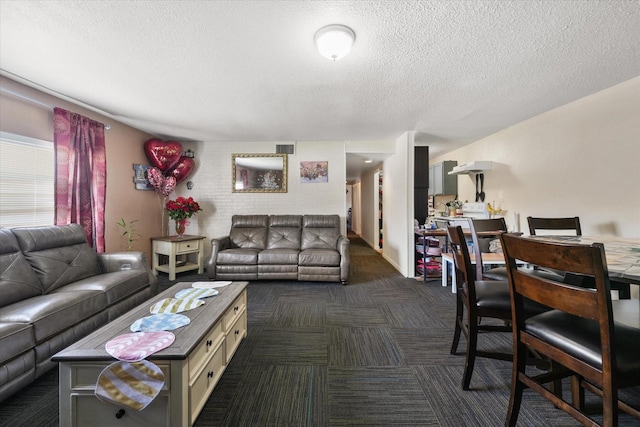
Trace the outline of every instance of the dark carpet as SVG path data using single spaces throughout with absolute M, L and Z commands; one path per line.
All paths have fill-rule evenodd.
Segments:
M 455 295 L 437 282 L 424 283 L 403 277 L 375 251 L 352 234 L 351 255 L 352 268 L 349 285 L 315 282 L 251 282 L 248 288 L 248 336 L 241 344 L 197 421 L 195 426 L 503 426 L 508 403 L 511 371 L 511 362 L 478 359 L 469 391 L 461 391 L 461 382 L 465 343 L 462 338 L 457 356 L 450 355 Z M 57 426 L 57 371 L 53 370 L 0 406 L 0 426 Z M 518 426 L 578 426 L 576 421 L 528 389 L 525 395 Z M 481 347 L 511 349 L 511 334 L 488 333 L 480 337 Z M 640 389 L 635 388 L 623 395 L 633 406 L 640 406 Z M 623 413 L 620 426 L 639 426 L 640 422 Z M 178 276 L 178 281 L 204 280 L 204 276 L 185 274 Z M 161 273 L 160 286 L 162 291 L 173 284 Z M 591 396 L 589 402 L 597 402 L 597 398 Z

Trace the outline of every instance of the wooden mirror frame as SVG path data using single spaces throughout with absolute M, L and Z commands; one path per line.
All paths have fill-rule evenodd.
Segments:
M 232 156 L 232 192 L 237 193 L 287 193 L 287 154 L 244 154 L 234 153 Z

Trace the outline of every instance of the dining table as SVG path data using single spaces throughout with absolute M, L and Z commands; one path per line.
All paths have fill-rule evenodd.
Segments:
M 620 282 L 636 285 L 640 285 L 640 238 L 630 238 L 602 235 L 584 235 L 580 236 L 572 235 L 536 235 L 534 236 L 522 236 L 530 239 L 560 243 L 568 243 L 591 244 L 597 242 L 604 244 L 607 267 L 610 279 Z M 442 286 L 448 286 L 448 280 L 449 270 L 453 271 L 453 258 L 451 254 L 442 252 Z M 482 263 L 489 265 L 506 265 L 503 253 L 482 253 Z M 455 274 L 451 274 L 452 292 L 456 293 L 456 279 Z M 472 264 L 475 264 L 475 257 L 470 254 Z
M 560 243 L 567 243 L 590 244 L 598 242 L 604 244 L 606 262 L 609 278 L 616 281 L 632 284 L 640 285 L 640 238 L 628 238 L 615 236 L 599 235 L 565 236 L 567 235 L 537 235 L 535 236 L 525 236 L 530 239 Z

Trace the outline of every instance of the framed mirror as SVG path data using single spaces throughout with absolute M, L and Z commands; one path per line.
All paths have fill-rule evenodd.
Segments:
M 273 193 L 283 193 L 287 192 L 287 154 L 232 154 L 232 192 Z

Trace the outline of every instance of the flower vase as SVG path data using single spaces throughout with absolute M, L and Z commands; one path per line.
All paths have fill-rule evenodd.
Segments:
M 178 238 L 182 238 L 185 232 L 186 226 L 186 219 L 176 219 L 175 222 L 175 227 L 176 233 Z

